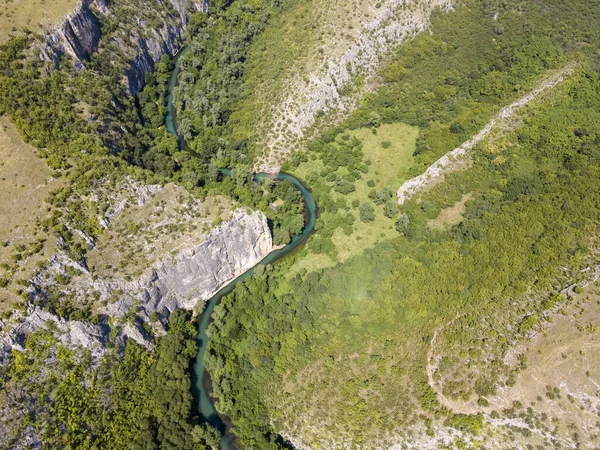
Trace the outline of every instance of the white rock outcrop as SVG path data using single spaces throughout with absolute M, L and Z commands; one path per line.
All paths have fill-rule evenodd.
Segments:
M 379 66 L 383 56 L 396 46 L 429 28 L 431 14 L 437 9 L 452 10 L 452 0 L 391 0 L 373 8 L 374 17 L 368 16 L 361 17 L 358 30 L 352 38 L 347 38 L 339 43 L 334 49 L 338 54 L 330 57 L 326 54 L 319 68 L 306 74 L 306 67 L 296 67 L 291 72 L 296 74 L 284 81 L 283 97 L 274 104 L 266 106 L 263 116 L 273 118 L 262 124 L 261 132 L 264 137 L 261 143 L 267 152 L 257 164 L 256 171 L 276 173 L 283 159 L 304 136 L 305 131 L 314 124 L 321 113 L 336 112 L 338 120 L 350 113 L 363 92 L 346 93 L 346 88 L 350 86 L 354 78 L 360 75 L 367 78 L 374 74 Z
M 164 260 L 150 270 L 139 281 L 118 288 L 129 293 L 132 300 L 137 299 L 139 306 L 149 313 L 156 312 L 162 313 L 180 308 L 193 310 L 199 302 L 209 299 L 221 288 L 257 264 L 273 250 L 273 243 L 266 217 L 261 213 L 255 212 L 249 215 L 244 209 L 237 209 L 232 215 L 231 219 L 212 231 L 204 242 L 195 247 L 184 250 L 171 260 Z
M 527 94 L 501 110 L 496 117 L 489 122 L 485 127 L 469 140 L 443 156 L 435 162 L 422 174 L 407 181 L 401 186 L 397 192 L 398 203 L 401 205 L 407 200 L 426 187 L 434 184 L 442 179 L 444 175 L 458 169 L 464 165 L 464 160 L 471 149 L 489 135 L 493 131 L 505 125 L 514 115 L 519 110 L 538 97 L 542 92 L 555 86 L 563 81 L 567 77 L 573 73 L 575 69 L 576 65 L 568 65 L 557 73 L 542 81 L 537 88 Z
M 87 269 L 62 254 L 53 255 L 47 266 L 31 280 L 30 302 L 26 312 L 13 317 L 8 323 L 0 323 L 0 366 L 6 363 L 12 349 L 22 350 L 27 336 L 38 329 L 52 330 L 63 345 L 90 349 L 93 355 L 98 356 L 103 353 L 108 342 L 111 326 L 117 328 L 117 338 L 121 344 L 125 336 L 149 348 L 153 346 L 152 340 L 136 321 L 125 320 L 135 306 L 135 315 L 142 321 L 147 321 L 152 313 L 157 313 L 162 322 L 166 323 L 169 313 L 179 308 L 193 310 L 200 303 L 210 298 L 220 289 L 257 264 L 274 249 L 270 230 L 265 215 L 259 212 L 248 213 L 244 208 L 232 212 L 231 218 L 212 231 L 202 243 L 182 251 L 172 258 L 164 259 L 149 269 L 137 280 L 126 282 L 119 279 L 94 279 Z M 107 319 L 96 325 L 80 321 L 66 321 L 35 305 L 44 303 L 45 294 L 49 288 L 56 285 L 55 276 L 67 273 L 68 266 L 82 273 L 74 279 L 73 286 L 78 292 L 70 292 L 77 299 L 92 291 L 100 292 L 100 302 L 106 305 L 98 308 L 99 315 L 113 319 L 113 325 L 109 326 Z M 155 331 L 161 332 L 162 326 L 158 323 L 154 323 Z

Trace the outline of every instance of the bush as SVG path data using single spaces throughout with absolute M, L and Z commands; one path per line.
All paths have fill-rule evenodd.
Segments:
M 397 203 L 393 200 L 388 200 L 385 205 L 384 208 L 384 215 L 389 218 L 393 218 L 397 213 L 398 211 L 398 207 Z
M 406 213 L 402 213 L 396 222 L 396 230 L 400 233 L 405 233 L 408 229 L 410 223 L 410 219 Z
M 363 222 L 373 222 L 375 219 L 375 212 L 373 207 L 368 203 L 363 203 L 360 207 L 359 211 L 360 219 Z

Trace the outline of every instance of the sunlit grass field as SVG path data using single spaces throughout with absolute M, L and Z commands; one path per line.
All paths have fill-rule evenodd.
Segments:
M 0 43 L 5 42 L 11 34 L 16 34 L 20 31 L 25 28 L 35 32 L 41 31 L 59 22 L 61 18 L 75 8 L 78 0 L 0 0 Z
M 376 129 L 376 134 L 368 127 L 349 132 L 363 143 L 364 160 L 370 161 L 369 171 L 354 183 L 357 190 L 348 195 L 333 193 L 334 200 L 344 199 L 348 209 L 355 217 L 352 235 L 347 235 L 340 229 L 336 230 L 332 238 L 337 250 L 337 257 L 334 259 L 326 255 L 311 253 L 300 259 L 294 267 L 293 273 L 302 269 L 313 270 L 330 266 L 359 254 L 379 241 L 395 238 L 399 235 L 395 228 L 395 220 L 384 216 L 382 206 L 375 206 L 376 219 L 372 222 L 362 222 L 359 217 L 359 208 L 353 206 L 353 200 L 361 203 L 370 202 L 369 193 L 372 189 L 388 188 L 394 193 L 403 181 L 409 178 L 408 171 L 412 163 L 416 142 L 419 132 L 418 128 L 401 123 L 383 125 Z M 304 180 L 310 173 L 320 173 L 324 168 L 321 160 L 315 159 L 301 164 L 294 173 Z M 368 186 L 369 181 L 375 181 L 375 187 Z

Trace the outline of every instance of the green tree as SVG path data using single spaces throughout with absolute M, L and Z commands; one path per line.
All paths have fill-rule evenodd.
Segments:
M 372 222 L 374 221 L 376 217 L 375 215 L 375 211 L 372 205 L 368 203 L 364 203 L 360 205 L 359 212 L 359 216 L 361 221 L 364 222 Z

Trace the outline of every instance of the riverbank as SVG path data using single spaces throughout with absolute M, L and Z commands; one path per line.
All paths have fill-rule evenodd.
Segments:
M 291 253 L 307 239 L 314 230 L 315 223 L 318 216 L 318 208 L 315 200 L 306 184 L 290 174 L 284 173 L 273 174 L 267 173 L 258 173 L 253 176 L 253 181 L 259 183 L 267 180 L 286 181 L 291 182 L 300 193 L 305 206 L 305 214 L 304 227 L 299 235 L 292 236 L 290 242 L 282 248 L 273 251 L 255 266 L 231 281 L 207 301 L 204 311 L 198 318 L 198 334 L 197 339 L 198 351 L 193 368 L 193 395 L 199 410 L 200 417 L 221 433 L 220 450 L 235 450 L 235 436 L 231 432 L 231 425 L 228 418 L 220 416 L 214 405 L 214 399 L 210 397 L 211 387 L 210 379 L 204 366 L 204 359 L 208 346 L 209 338 L 206 332 L 211 321 L 211 315 L 215 307 L 223 297 L 233 291 L 236 285 L 254 274 L 257 266 L 271 264 Z M 185 141 L 177 133 L 176 114 L 173 107 L 173 93 L 178 81 L 180 59 L 185 55 L 186 49 L 180 51 L 175 59 L 175 64 L 169 84 L 167 103 L 167 114 L 165 119 L 168 130 L 177 138 L 180 148 L 187 149 Z M 221 175 L 230 176 L 230 169 L 220 169 Z

